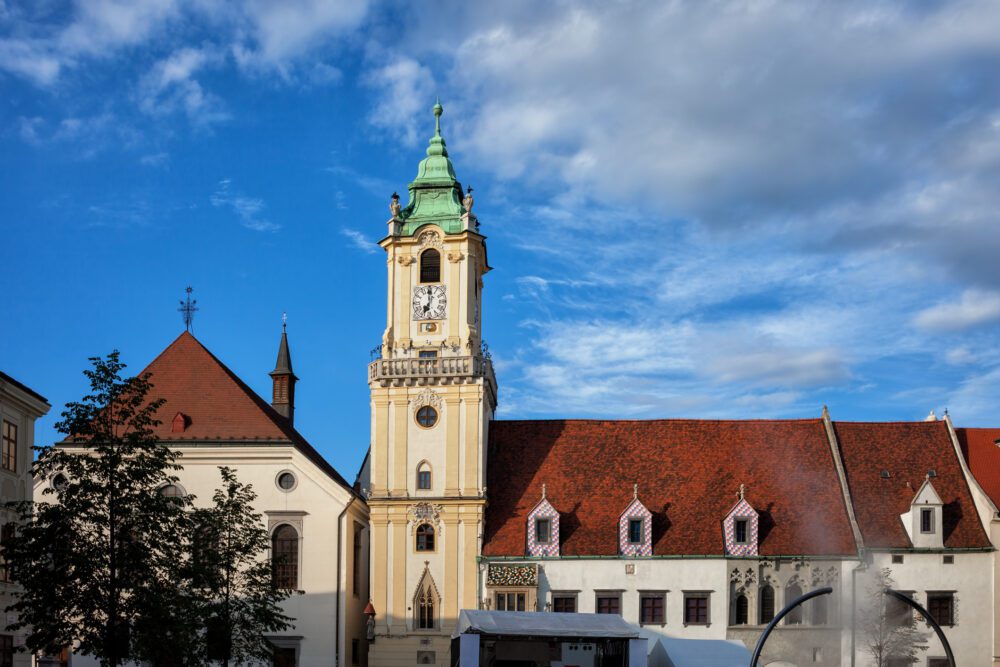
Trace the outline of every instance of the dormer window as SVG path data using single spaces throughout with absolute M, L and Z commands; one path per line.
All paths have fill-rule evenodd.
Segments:
M 921 508 L 920 513 L 920 532 L 929 534 L 934 532 L 934 508 Z
M 560 550 L 559 535 L 559 513 L 546 498 L 545 484 L 543 485 L 542 498 L 529 513 L 527 519 L 527 539 L 526 551 L 528 556 L 559 556 Z
M 535 523 L 535 531 L 536 541 L 541 544 L 549 544 L 551 541 L 551 524 L 549 519 L 537 519 Z
M 734 521 L 734 540 L 736 544 L 746 544 L 748 539 L 748 531 L 749 519 L 745 518 L 736 518 Z
M 185 431 L 190 423 L 190 419 L 184 414 L 178 411 L 171 422 L 171 432 L 178 433 Z
M 630 519 L 628 526 L 628 538 L 630 544 L 639 544 L 642 542 L 643 528 L 643 519 Z

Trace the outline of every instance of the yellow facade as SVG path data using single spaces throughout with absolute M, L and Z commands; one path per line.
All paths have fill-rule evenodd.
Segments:
M 451 633 L 461 608 L 478 608 L 479 572 L 477 558 L 480 550 L 485 504 L 485 462 L 486 430 L 496 404 L 496 384 L 491 364 L 481 349 L 480 321 L 482 277 L 488 270 L 484 240 L 466 214 L 462 232 L 448 233 L 435 223 L 423 224 L 410 234 L 400 234 L 401 225 L 390 220 L 390 234 L 381 243 L 387 254 L 387 325 L 383 336 L 382 358 L 369 365 L 372 419 L 372 440 L 370 468 L 371 574 L 372 603 L 376 611 L 375 638 L 369 653 L 370 665 L 447 664 Z M 422 312 L 419 299 L 429 286 L 447 302 L 435 318 L 428 307 Z M 439 274 L 421 276 L 421 265 L 432 260 L 435 252 L 440 261 Z M 434 414 L 433 424 L 427 425 L 429 410 Z M 433 545 L 425 541 L 430 530 Z

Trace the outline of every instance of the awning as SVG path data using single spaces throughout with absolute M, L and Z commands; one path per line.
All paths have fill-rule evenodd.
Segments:
M 452 638 L 469 633 L 473 634 L 533 637 L 555 637 L 609 639 L 626 639 L 640 637 L 638 629 L 625 622 L 620 616 L 612 614 L 489 611 L 485 610 L 462 610 Z

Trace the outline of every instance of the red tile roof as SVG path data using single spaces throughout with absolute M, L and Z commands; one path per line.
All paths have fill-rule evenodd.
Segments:
M 989 548 L 990 542 L 983 530 L 945 421 L 927 422 L 875 423 L 834 422 L 834 427 L 841 453 L 857 519 L 866 548 L 909 548 L 911 544 L 899 515 L 907 511 L 914 496 L 930 470 L 937 471 L 931 482 L 944 503 L 943 514 L 944 543 L 947 548 Z M 881 470 L 888 470 L 890 477 L 882 478 Z
M 1000 437 L 1000 428 L 958 428 L 956 430 L 962 451 L 973 475 L 983 489 L 996 505 L 1000 506 L 1000 447 L 995 443 Z
M 483 551 L 486 556 L 524 556 L 527 514 L 540 498 L 542 483 L 547 484 L 547 497 L 561 514 L 561 555 L 617 555 L 618 548 L 616 529 L 618 516 L 631 501 L 634 482 L 639 484 L 639 498 L 654 515 L 653 555 L 723 555 L 722 521 L 737 499 L 739 484 L 746 484 L 746 498 L 760 513 L 761 555 L 853 555 L 857 551 L 822 420 L 758 421 L 659 420 L 655 421 L 494 421 L 490 425 L 488 479 L 489 497 Z
M 263 444 L 293 445 L 336 481 L 347 488 L 352 488 L 323 457 L 278 413 L 200 343 L 192 334 L 185 332 L 176 339 L 141 372 L 150 374 L 150 396 L 166 400 L 157 415 L 161 423 L 155 430 L 157 437 L 176 446 L 198 442 L 212 443 L 257 441 Z M 174 420 L 178 412 L 185 416 L 183 430 L 174 431 Z

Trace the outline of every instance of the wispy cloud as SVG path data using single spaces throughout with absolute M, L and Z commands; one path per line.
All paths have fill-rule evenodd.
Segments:
M 218 66 L 224 62 L 221 52 L 210 48 L 191 48 L 186 47 L 176 51 L 166 58 L 157 62 L 143 78 L 137 92 L 139 109 L 152 116 L 162 116 L 180 111 L 184 113 L 192 124 L 202 128 L 227 120 L 231 117 L 218 97 L 206 91 L 194 77 L 201 69 Z
M 232 189 L 231 179 L 224 179 L 218 183 L 217 188 L 210 198 L 211 205 L 218 208 L 227 208 L 236 214 L 243 226 L 249 229 L 260 232 L 274 232 L 280 229 L 280 225 L 273 223 L 261 216 L 266 207 L 265 202 L 259 198 L 249 197 Z
M 921 311 L 915 318 L 916 325 L 929 331 L 940 332 L 959 331 L 973 327 L 979 326 L 1000 320 L 1000 293 L 988 291 L 970 289 L 963 292 L 958 302 L 941 303 Z
M 375 91 L 376 104 L 368 119 L 372 125 L 397 137 L 407 146 L 415 146 L 419 137 L 426 134 L 428 103 L 434 87 L 434 82 L 431 70 L 411 58 L 401 57 L 385 65 L 376 68 L 369 73 L 366 79 L 367 86 Z M 418 133 L 418 128 L 424 131 Z
M 339 233 L 350 241 L 349 246 L 369 254 L 375 254 L 378 247 L 374 242 L 369 240 L 360 232 L 356 230 L 348 228 L 341 228 Z

